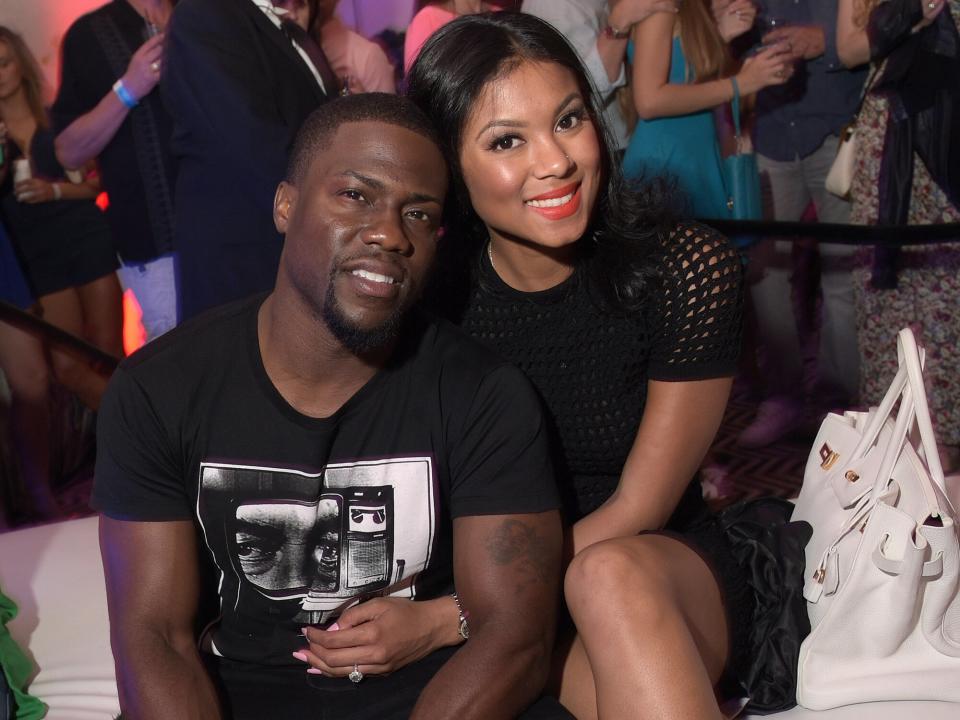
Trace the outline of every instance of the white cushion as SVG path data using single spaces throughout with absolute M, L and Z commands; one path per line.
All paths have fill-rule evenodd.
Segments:
M 61 522 L 0 534 L 0 589 L 19 606 L 19 614 L 8 626 L 12 635 L 38 669 L 28 690 L 49 705 L 47 720 L 111 720 L 120 712 L 113 659 L 111 651 L 104 579 L 99 550 L 96 516 Z
M 910 702 L 899 702 L 867 703 L 842 707 L 824 711 L 814 711 L 798 707 L 785 712 L 762 716 L 748 715 L 743 720 L 760 720 L 764 717 L 768 720 L 957 720 L 960 716 L 960 704 L 952 703 L 908 701 Z

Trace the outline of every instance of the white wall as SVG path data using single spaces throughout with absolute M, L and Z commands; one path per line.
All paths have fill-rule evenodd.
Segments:
M 105 0 L 0 0 L 0 23 L 21 34 L 25 41 L 39 61 L 48 81 L 52 88 L 56 87 L 59 77 L 59 49 L 63 34 L 76 18 L 89 11 L 104 4 Z

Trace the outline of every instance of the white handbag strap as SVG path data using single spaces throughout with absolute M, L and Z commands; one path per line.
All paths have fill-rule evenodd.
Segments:
M 874 549 L 872 555 L 873 562 L 881 570 L 892 575 L 900 575 L 904 566 L 904 560 L 889 558 L 885 553 L 885 543 L 889 536 L 886 536 Z M 943 552 L 937 552 L 935 556 L 930 560 L 923 563 L 921 573 L 922 577 L 935 577 L 941 574 L 943 570 Z
M 898 370 L 885 395 L 865 430 L 860 441 L 852 453 L 851 459 L 861 459 L 875 443 L 886 421 L 890 417 L 897 402 L 901 397 L 908 383 L 908 370 L 901 360 Z M 921 371 L 925 361 L 925 352 L 921 347 L 919 352 Z M 900 356 L 898 347 L 898 358 Z
M 917 426 L 919 431 L 925 462 L 930 473 L 930 477 L 942 493 L 946 494 L 944 475 L 929 410 L 922 374 L 922 351 L 918 349 L 914 336 L 910 328 L 903 328 L 898 335 L 898 357 L 901 367 L 906 366 L 909 384 L 912 389 L 912 394 Z
M 872 506 L 885 491 L 891 481 L 893 469 L 904 450 L 910 430 L 914 423 L 916 409 L 914 401 L 914 393 L 912 385 L 908 384 L 901 396 L 901 400 L 894 428 L 887 446 L 882 457 L 870 497 L 869 505 Z

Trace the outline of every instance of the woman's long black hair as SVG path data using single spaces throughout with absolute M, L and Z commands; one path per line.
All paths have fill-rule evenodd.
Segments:
M 447 207 L 445 236 L 439 249 L 436 276 L 445 293 L 452 287 L 466 291 L 478 256 L 487 241 L 486 228 L 474 211 L 463 178 L 460 155 L 464 129 L 475 104 L 489 83 L 496 82 L 525 61 L 558 63 L 572 72 L 600 141 L 602 182 L 589 228 L 579 243 L 581 256 L 606 297 L 619 309 L 632 312 L 640 307 L 648 283 L 656 273 L 664 233 L 676 227 L 673 213 L 666 208 L 667 187 L 658 182 L 632 186 L 625 181 L 608 131 L 596 104 L 596 95 L 578 55 L 563 36 L 549 24 L 529 14 L 509 12 L 461 16 L 438 30 L 424 45 L 408 76 L 407 95 L 427 113 L 437 127 L 451 172 L 453 193 Z

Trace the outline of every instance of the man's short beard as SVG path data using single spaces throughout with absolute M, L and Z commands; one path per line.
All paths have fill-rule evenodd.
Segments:
M 363 328 L 352 322 L 346 317 L 334 293 L 334 282 L 328 284 L 321 310 L 321 317 L 336 339 L 340 341 L 344 347 L 355 354 L 360 355 L 382 347 L 391 342 L 398 336 L 406 310 L 398 306 L 380 325 L 370 328 Z

